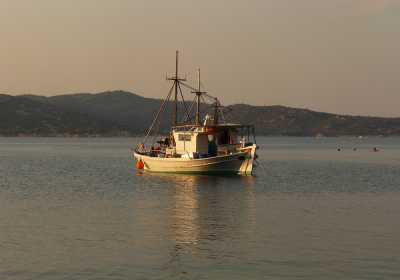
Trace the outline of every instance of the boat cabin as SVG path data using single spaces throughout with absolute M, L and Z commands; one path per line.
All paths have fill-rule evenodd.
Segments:
M 182 131 L 180 132 L 174 131 L 173 134 L 175 145 L 175 150 L 176 154 L 181 155 L 187 155 L 191 158 L 196 158 L 196 156 L 205 155 L 209 153 L 209 141 L 208 134 L 203 131 Z
M 244 147 L 249 144 L 249 133 L 243 133 L 247 128 L 248 132 L 253 127 L 234 124 L 222 124 L 218 125 L 200 126 L 187 125 L 174 127 L 172 132 L 173 142 L 176 146 L 172 149 L 167 149 L 166 156 L 170 156 L 174 157 L 179 156 L 191 158 L 200 158 L 221 155 L 225 155 L 233 152 L 237 150 L 237 148 Z

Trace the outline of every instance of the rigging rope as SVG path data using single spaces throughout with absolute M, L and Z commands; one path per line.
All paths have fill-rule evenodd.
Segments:
M 185 83 L 181 82 L 179 83 L 191 90 L 195 92 L 196 92 L 199 90 Z M 210 99 L 216 100 L 214 99 L 216 98 L 206 93 L 202 93 L 202 96 L 204 96 Z
M 166 99 L 164 99 L 164 100 L 156 115 L 143 140 L 142 143 L 146 143 L 146 141 L 158 119 L 160 114 L 164 109 L 165 105 L 169 100 L 170 98 L 175 85 L 175 83 L 174 83 L 170 90 Z
M 180 82 L 178 82 L 178 85 L 180 93 L 183 103 L 185 111 L 187 118 L 189 118 L 189 113 L 187 109 L 186 103 L 184 98 L 180 84 Z
M 188 112 L 188 116 L 187 114 L 185 121 L 184 119 L 184 123 L 185 123 L 191 120 L 193 118 L 189 116 L 191 115 L 189 114 L 191 114 L 195 104 L 196 104 L 196 100 L 197 96 L 196 95 L 191 103 L 191 105 Z

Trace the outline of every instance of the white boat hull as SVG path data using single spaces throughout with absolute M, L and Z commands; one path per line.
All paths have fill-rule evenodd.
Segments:
M 203 174 L 222 173 L 229 173 L 249 175 L 252 174 L 253 168 L 253 164 L 255 155 L 256 145 L 253 145 L 239 152 L 231 154 L 198 159 L 180 158 L 164 158 L 152 157 L 135 152 L 134 156 L 137 161 L 143 163 L 143 167 L 144 171 L 170 173 L 199 173 Z

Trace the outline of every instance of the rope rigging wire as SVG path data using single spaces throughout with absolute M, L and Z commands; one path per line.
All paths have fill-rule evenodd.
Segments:
M 218 106 L 218 111 L 221 115 L 222 118 L 221 118 L 225 123 L 226 119 L 222 109 L 223 107 L 217 98 L 205 92 L 204 91 L 201 95 L 201 97 L 203 101 L 203 103 L 207 104 L 209 104 L 211 100 L 215 105 L 216 106 Z M 180 84 L 194 92 L 196 92 L 199 90 L 185 83 L 181 82 L 180 83 Z M 206 97 L 209 101 L 209 103 L 207 103 L 204 97 Z M 200 83 L 201 87 L 205 88 L 204 87 L 200 81 Z M 208 108 L 208 110 L 210 110 L 209 106 L 207 106 Z M 191 107 L 192 109 L 192 106 Z M 191 111 L 190 112 L 191 114 Z
M 186 118 L 184 119 L 184 123 L 188 122 L 188 121 L 192 120 L 193 116 L 191 116 L 194 106 L 196 103 L 196 95 L 192 102 L 189 109 L 188 108 L 185 101 L 181 85 L 190 90 L 196 92 L 199 90 L 181 81 L 175 81 L 169 91 L 168 95 L 163 101 L 162 105 L 157 112 L 144 138 L 143 139 L 142 143 L 146 143 L 150 135 L 156 127 L 157 131 L 161 125 L 160 119 L 160 115 L 164 110 L 166 105 L 170 100 L 173 90 L 176 86 L 179 89 L 180 95 L 182 99 L 184 108 L 186 114 Z M 214 97 L 204 92 L 201 95 L 201 99 L 204 104 L 208 104 L 205 98 L 207 98 L 210 103 L 211 99 L 215 105 L 218 111 L 221 115 L 221 119 L 225 122 L 226 120 L 223 109 L 224 108 L 216 97 Z M 210 106 L 207 106 L 206 112 L 210 111 Z M 156 134 L 153 137 L 153 143 L 155 140 Z M 200 85 L 204 88 L 204 86 Z
M 190 116 L 194 107 L 194 106 L 196 103 L 196 97 L 197 99 L 196 95 L 191 103 L 188 113 L 188 115 L 187 115 L 185 120 L 183 122 L 185 123 L 190 121 L 191 119 L 192 121 L 192 117 Z
M 180 84 L 180 82 L 178 82 L 178 85 L 180 93 L 183 103 L 187 119 L 188 117 L 189 119 L 189 114 L 186 104 L 182 91 Z
M 152 131 L 154 127 L 157 122 L 161 112 L 163 111 L 166 104 L 169 100 L 170 98 L 175 85 L 175 83 L 174 83 L 169 92 L 166 98 L 163 102 L 156 115 L 143 140 L 142 143 L 146 143 L 147 139 Z
M 196 92 L 199 90 L 183 82 L 180 82 L 180 84 L 181 84 L 187 88 L 194 92 Z M 210 95 L 207 93 L 202 93 L 202 96 L 204 96 L 210 99 L 216 100 L 215 99 L 215 97 Z

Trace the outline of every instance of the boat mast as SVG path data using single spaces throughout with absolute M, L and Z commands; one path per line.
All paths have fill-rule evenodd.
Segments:
M 178 125 L 177 124 L 178 112 L 178 75 L 179 53 L 180 52 L 176 51 L 176 66 L 175 79 L 174 84 L 175 82 L 175 89 L 174 102 L 173 119 L 172 121 L 174 126 Z
M 181 81 L 185 81 L 187 79 L 179 78 L 178 66 L 179 68 L 179 52 L 177 49 L 176 54 L 176 66 L 175 75 L 171 77 L 167 78 L 167 80 L 174 81 L 173 85 L 174 89 L 174 100 L 172 114 L 172 125 L 175 126 L 177 125 L 178 115 L 178 92 L 179 84 Z

